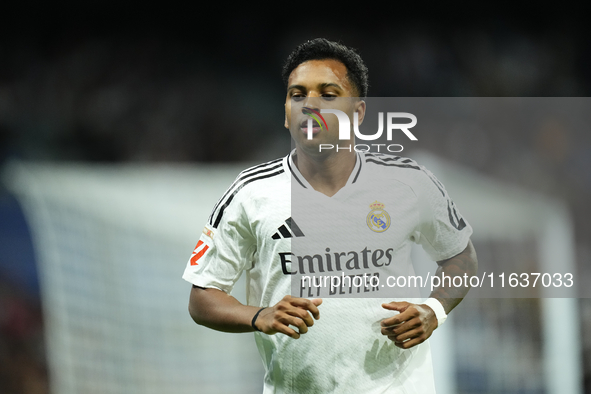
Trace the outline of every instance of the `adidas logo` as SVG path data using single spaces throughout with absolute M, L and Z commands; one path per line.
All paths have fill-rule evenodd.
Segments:
M 275 240 L 283 238 L 304 237 L 303 233 L 291 217 L 285 220 L 285 224 L 281 225 L 278 230 L 271 238 Z

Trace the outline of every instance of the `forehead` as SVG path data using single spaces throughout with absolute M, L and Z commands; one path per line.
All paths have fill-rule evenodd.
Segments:
M 291 72 L 288 81 L 288 87 L 294 85 L 300 85 L 311 88 L 317 85 L 329 83 L 336 83 L 344 89 L 350 92 L 352 88 L 347 77 L 347 69 L 345 65 L 338 60 L 330 59 L 314 60 L 307 61 L 301 64 Z

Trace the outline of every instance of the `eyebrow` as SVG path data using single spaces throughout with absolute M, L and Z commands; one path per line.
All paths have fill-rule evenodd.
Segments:
M 319 85 L 322 88 L 331 87 L 335 87 L 341 90 L 343 90 L 343 88 L 339 85 L 335 83 L 323 83 Z M 302 85 L 292 85 L 288 87 L 287 90 L 295 89 L 306 90 L 306 88 Z

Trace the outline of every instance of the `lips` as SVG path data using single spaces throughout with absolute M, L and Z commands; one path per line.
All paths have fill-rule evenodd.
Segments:
M 312 134 L 316 134 L 320 132 L 323 128 L 327 128 L 326 122 L 323 117 L 318 110 L 312 108 L 306 107 L 302 107 L 302 114 L 307 115 L 305 119 L 300 124 L 300 128 L 303 133 L 308 134 L 309 127 L 311 127 Z
M 306 119 L 300 123 L 300 128 L 303 133 L 306 134 L 308 133 L 308 120 L 311 120 L 312 126 L 312 133 L 313 135 L 319 133 L 321 129 L 317 122 L 313 119 L 312 118 L 308 118 Z

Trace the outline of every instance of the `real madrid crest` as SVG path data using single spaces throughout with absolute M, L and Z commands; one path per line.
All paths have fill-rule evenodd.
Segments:
M 381 203 L 376 200 L 374 203 L 370 204 L 370 208 L 371 210 L 367 216 L 367 224 L 370 229 L 375 232 L 384 232 L 390 227 L 391 221 L 390 217 L 388 213 L 384 208 L 384 204 Z

